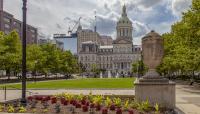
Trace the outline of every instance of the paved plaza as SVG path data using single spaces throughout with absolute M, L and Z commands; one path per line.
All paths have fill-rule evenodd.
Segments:
M 200 89 L 196 87 L 183 84 L 180 84 L 176 85 L 176 104 L 177 108 L 184 112 L 183 114 L 200 114 Z M 114 95 L 134 95 L 134 89 L 122 89 L 124 90 L 118 89 L 114 89 L 110 90 L 106 89 L 73 89 L 75 90 L 69 89 L 60 89 L 56 90 L 28 90 L 27 95 L 52 95 L 60 93 L 65 92 L 76 94 L 81 94 L 79 93 L 88 94 L 91 92 L 94 94 Z M 19 90 L 8 90 L 7 93 L 7 100 L 9 100 L 16 99 L 21 97 L 21 91 Z M 4 99 L 4 91 L 2 90 L 0 90 L 0 102 L 6 101 Z

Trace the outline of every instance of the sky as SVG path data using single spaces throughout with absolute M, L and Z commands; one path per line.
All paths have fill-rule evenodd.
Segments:
M 180 20 L 183 12 L 187 10 L 191 5 L 191 0 L 27 0 L 28 2 L 27 20 L 28 24 L 38 28 L 39 37 L 45 37 L 47 38 L 52 36 L 52 34 L 58 33 L 67 34 L 70 26 L 71 29 L 81 16 L 81 24 L 84 29 L 94 29 L 95 21 L 95 11 L 97 18 L 97 31 L 102 35 L 110 35 L 114 40 L 116 35 L 116 24 L 121 14 L 122 7 L 125 3 L 127 7 L 127 12 L 128 16 L 133 23 L 133 29 L 134 27 L 133 36 L 133 44 L 137 45 L 141 45 L 141 39 L 144 35 L 153 30 L 161 34 L 168 32 L 170 32 L 171 26 L 174 23 Z M 22 0 L 4 0 L 4 10 L 14 15 L 15 18 L 22 20 Z

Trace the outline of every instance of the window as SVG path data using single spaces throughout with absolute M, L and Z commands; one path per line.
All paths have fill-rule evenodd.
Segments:
M 21 23 L 14 21 L 14 25 L 18 27 L 21 27 Z
M 5 28 L 8 29 L 10 29 L 10 25 L 9 24 L 5 24 Z
M 123 36 L 125 36 L 125 29 L 123 29 Z
M 32 38 L 35 38 L 35 34 L 32 34 Z
M 35 33 L 35 30 L 33 29 L 30 30 L 32 31 L 30 32 Z
M 11 19 L 10 19 L 6 17 L 4 19 L 5 22 L 10 23 L 11 23 Z

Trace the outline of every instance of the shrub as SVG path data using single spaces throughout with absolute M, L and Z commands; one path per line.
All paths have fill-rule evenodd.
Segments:
M 155 114 L 160 114 L 159 104 L 158 106 L 157 102 L 154 107 L 155 110 Z
M 99 96 L 95 96 L 93 101 L 94 101 L 95 104 L 99 104 L 100 105 L 102 103 L 103 97 L 102 95 L 97 95 Z
M 114 98 L 114 103 L 117 107 L 121 107 L 121 99 L 119 98 Z
M 20 108 L 19 106 L 19 113 L 25 113 L 27 111 L 25 107 L 21 106 Z
M 130 104 L 130 106 L 131 108 L 136 109 L 138 108 L 139 104 L 138 102 L 134 101 Z
M 46 113 L 50 110 L 47 109 L 44 109 L 43 108 L 42 113 Z
M 31 110 L 32 113 L 36 113 L 37 110 L 35 108 Z
M 151 110 L 150 109 L 150 105 L 148 99 L 147 101 L 143 101 L 143 102 L 139 104 L 137 109 L 142 112 L 147 111 Z
M 3 112 L 4 106 L 3 107 L 0 103 L 0 112 Z
M 128 110 L 129 108 L 129 100 L 126 100 L 123 107 L 124 107 L 124 110 Z
M 8 108 L 8 113 L 14 113 L 15 111 L 14 107 L 11 105 L 9 105 Z
M 105 101 L 105 105 L 106 107 L 110 107 L 112 103 L 112 101 L 108 96 Z

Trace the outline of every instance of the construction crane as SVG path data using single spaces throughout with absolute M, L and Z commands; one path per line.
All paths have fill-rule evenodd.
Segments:
M 74 29 L 79 25 L 80 25 L 80 22 L 82 17 L 79 17 L 78 21 L 76 22 L 72 29 L 71 30 L 69 26 L 68 34 L 70 34 L 71 35 Z

